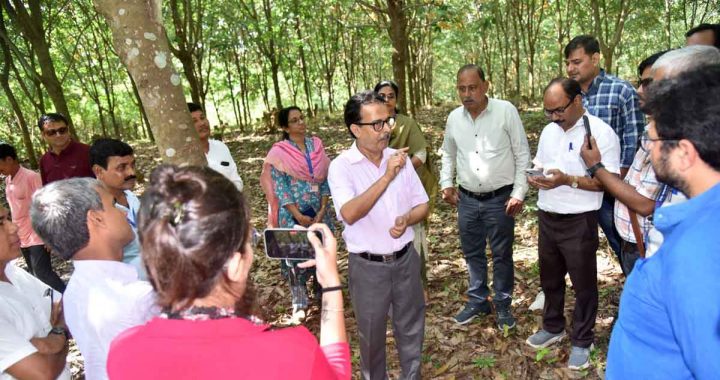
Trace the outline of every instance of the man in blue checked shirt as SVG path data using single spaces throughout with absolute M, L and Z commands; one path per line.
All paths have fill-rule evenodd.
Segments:
M 611 126 L 620 139 L 621 156 L 620 154 L 621 178 L 625 177 L 637 151 L 639 138 L 644 128 L 645 123 L 644 116 L 640 109 L 638 94 L 632 85 L 628 82 L 607 74 L 599 67 L 600 57 L 600 48 L 598 40 L 594 36 L 581 35 L 574 38 L 565 46 L 564 53 L 567 73 L 569 77 L 579 82 L 582 90 L 583 105 L 589 113 L 601 119 Z M 599 214 L 599 223 L 603 230 L 613 251 L 621 263 L 620 246 L 620 238 L 614 227 L 613 220 L 614 198 L 606 192 Z

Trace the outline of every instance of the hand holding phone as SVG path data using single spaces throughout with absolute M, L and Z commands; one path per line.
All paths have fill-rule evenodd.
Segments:
M 587 148 L 591 150 L 592 150 L 592 147 L 589 141 L 592 136 L 591 131 L 589 120 L 587 116 L 583 114 L 583 122 L 586 133 L 586 136 L 588 141 Z
M 525 172 L 527 176 L 532 177 L 540 177 L 544 176 L 544 173 L 542 168 L 534 168 L 532 169 L 525 169 Z
M 315 258 L 315 251 L 308 239 L 308 232 L 304 229 L 272 228 L 263 231 L 264 244 L 267 257 L 275 259 L 296 260 L 307 260 Z M 313 232 L 321 242 L 324 238 L 321 230 L 314 230 Z
M 337 242 L 332 232 L 327 225 L 319 223 L 311 225 L 306 234 L 315 252 L 315 259 L 297 265 L 303 268 L 315 266 L 318 281 L 323 288 L 341 285 L 337 267 Z M 317 237 L 323 235 L 324 241 Z

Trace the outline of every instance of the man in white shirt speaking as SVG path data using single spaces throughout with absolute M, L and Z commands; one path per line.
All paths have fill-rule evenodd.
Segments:
M 138 280 L 138 274 L 133 266 L 122 262 L 123 248 L 135 237 L 124 212 L 115 206 L 114 197 L 94 178 L 74 178 L 54 182 L 43 187 L 34 194 L 30 212 L 33 228 L 54 253 L 67 260 L 71 259 L 75 268 L 63 298 L 65 321 L 85 360 L 85 376 L 87 380 L 107 379 L 106 364 L 110 343 L 118 334 L 131 327 L 142 324 L 151 318 L 154 295 L 150 283 Z
M 544 92 L 544 112 L 550 123 L 544 127 L 539 140 L 537 155 L 533 161 L 536 169 L 542 169 L 543 173 L 529 173 L 528 183 L 539 190 L 538 203 L 539 229 L 538 248 L 541 286 L 545 294 L 545 300 L 542 329 L 527 339 L 527 343 L 535 348 L 544 348 L 565 338 L 564 298 L 565 294 L 565 274 L 569 273 L 575 292 L 575 304 L 571 337 L 572 347 L 568 364 L 570 369 L 581 369 L 589 366 L 589 355 L 594 337 L 593 331 L 598 304 L 596 251 L 599 243 L 597 230 L 598 222 L 598 211 L 602 205 L 603 189 L 602 184 L 592 176 L 601 165 L 587 168 L 580 156 L 582 144 L 587 144 L 587 134 L 593 136 L 602 155 L 602 163 L 609 172 L 619 175 L 620 141 L 610 126 L 584 109 L 582 102 L 581 87 L 576 80 L 558 77 L 550 82 Z
M 502 329 L 515 327 L 515 321 L 510 308 L 514 284 L 514 271 L 512 255 L 512 248 L 514 237 L 514 216 L 521 211 L 527 187 L 524 171 L 529 166 L 529 146 L 517 109 L 509 102 L 487 97 L 488 83 L 481 68 L 472 64 L 461 67 L 457 75 L 457 91 L 463 105 L 452 111 L 448 117 L 442 149 L 442 169 L 440 175 L 440 184 L 443 199 L 450 204 L 458 207 L 458 219 L 461 245 L 467 263 L 469 275 L 468 301 L 463 310 L 454 318 L 458 324 L 466 324 L 478 315 L 490 313 L 486 249 L 486 240 L 490 244 L 494 269 L 493 278 L 494 302 L 498 327 Z M 456 168 L 458 189 L 453 182 Z

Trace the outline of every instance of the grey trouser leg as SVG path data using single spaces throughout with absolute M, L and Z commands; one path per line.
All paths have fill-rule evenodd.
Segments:
M 387 379 L 386 356 L 386 319 L 391 303 L 393 307 L 392 323 L 402 371 L 401 379 L 421 379 L 421 356 L 424 333 L 425 308 L 420 275 L 420 260 L 412 245 L 402 258 L 396 262 L 388 263 L 368 261 L 351 253 L 349 260 L 349 288 L 360 337 L 359 342 L 360 349 L 362 378 L 368 380 Z

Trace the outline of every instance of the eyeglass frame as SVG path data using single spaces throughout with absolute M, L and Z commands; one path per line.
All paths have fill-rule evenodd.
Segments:
M 70 128 L 66 126 L 54 129 L 49 129 L 43 130 L 43 134 L 44 134 L 48 137 L 53 137 L 57 135 L 64 135 L 68 133 Z
M 655 142 L 672 141 L 680 141 L 680 139 L 664 138 L 661 137 L 653 138 L 650 137 L 648 132 L 647 130 L 642 133 L 640 140 L 641 144 L 642 145 L 647 145 L 649 149 L 650 148 L 652 147 Z
M 575 98 L 573 98 L 563 107 L 556 108 L 552 110 L 548 110 L 544 108 L 543 109 L 544 114 L 546 118 L 549 118 L 553 116 L 551 115 L 559 115 L 565 112 L 571 105 L 575 100 Z
M 363 123 L 361 122 L 352 123 L 360 127 L 365 126 L 372 126 L 375 132 L 381 132 L 386 124 L 391 128 L 395 126 L 396 122 L 396 117 L 391 116 L 384 120 L 377 120 L 370 122 Z M 380 125 L 380 127 L 377 126 Z

